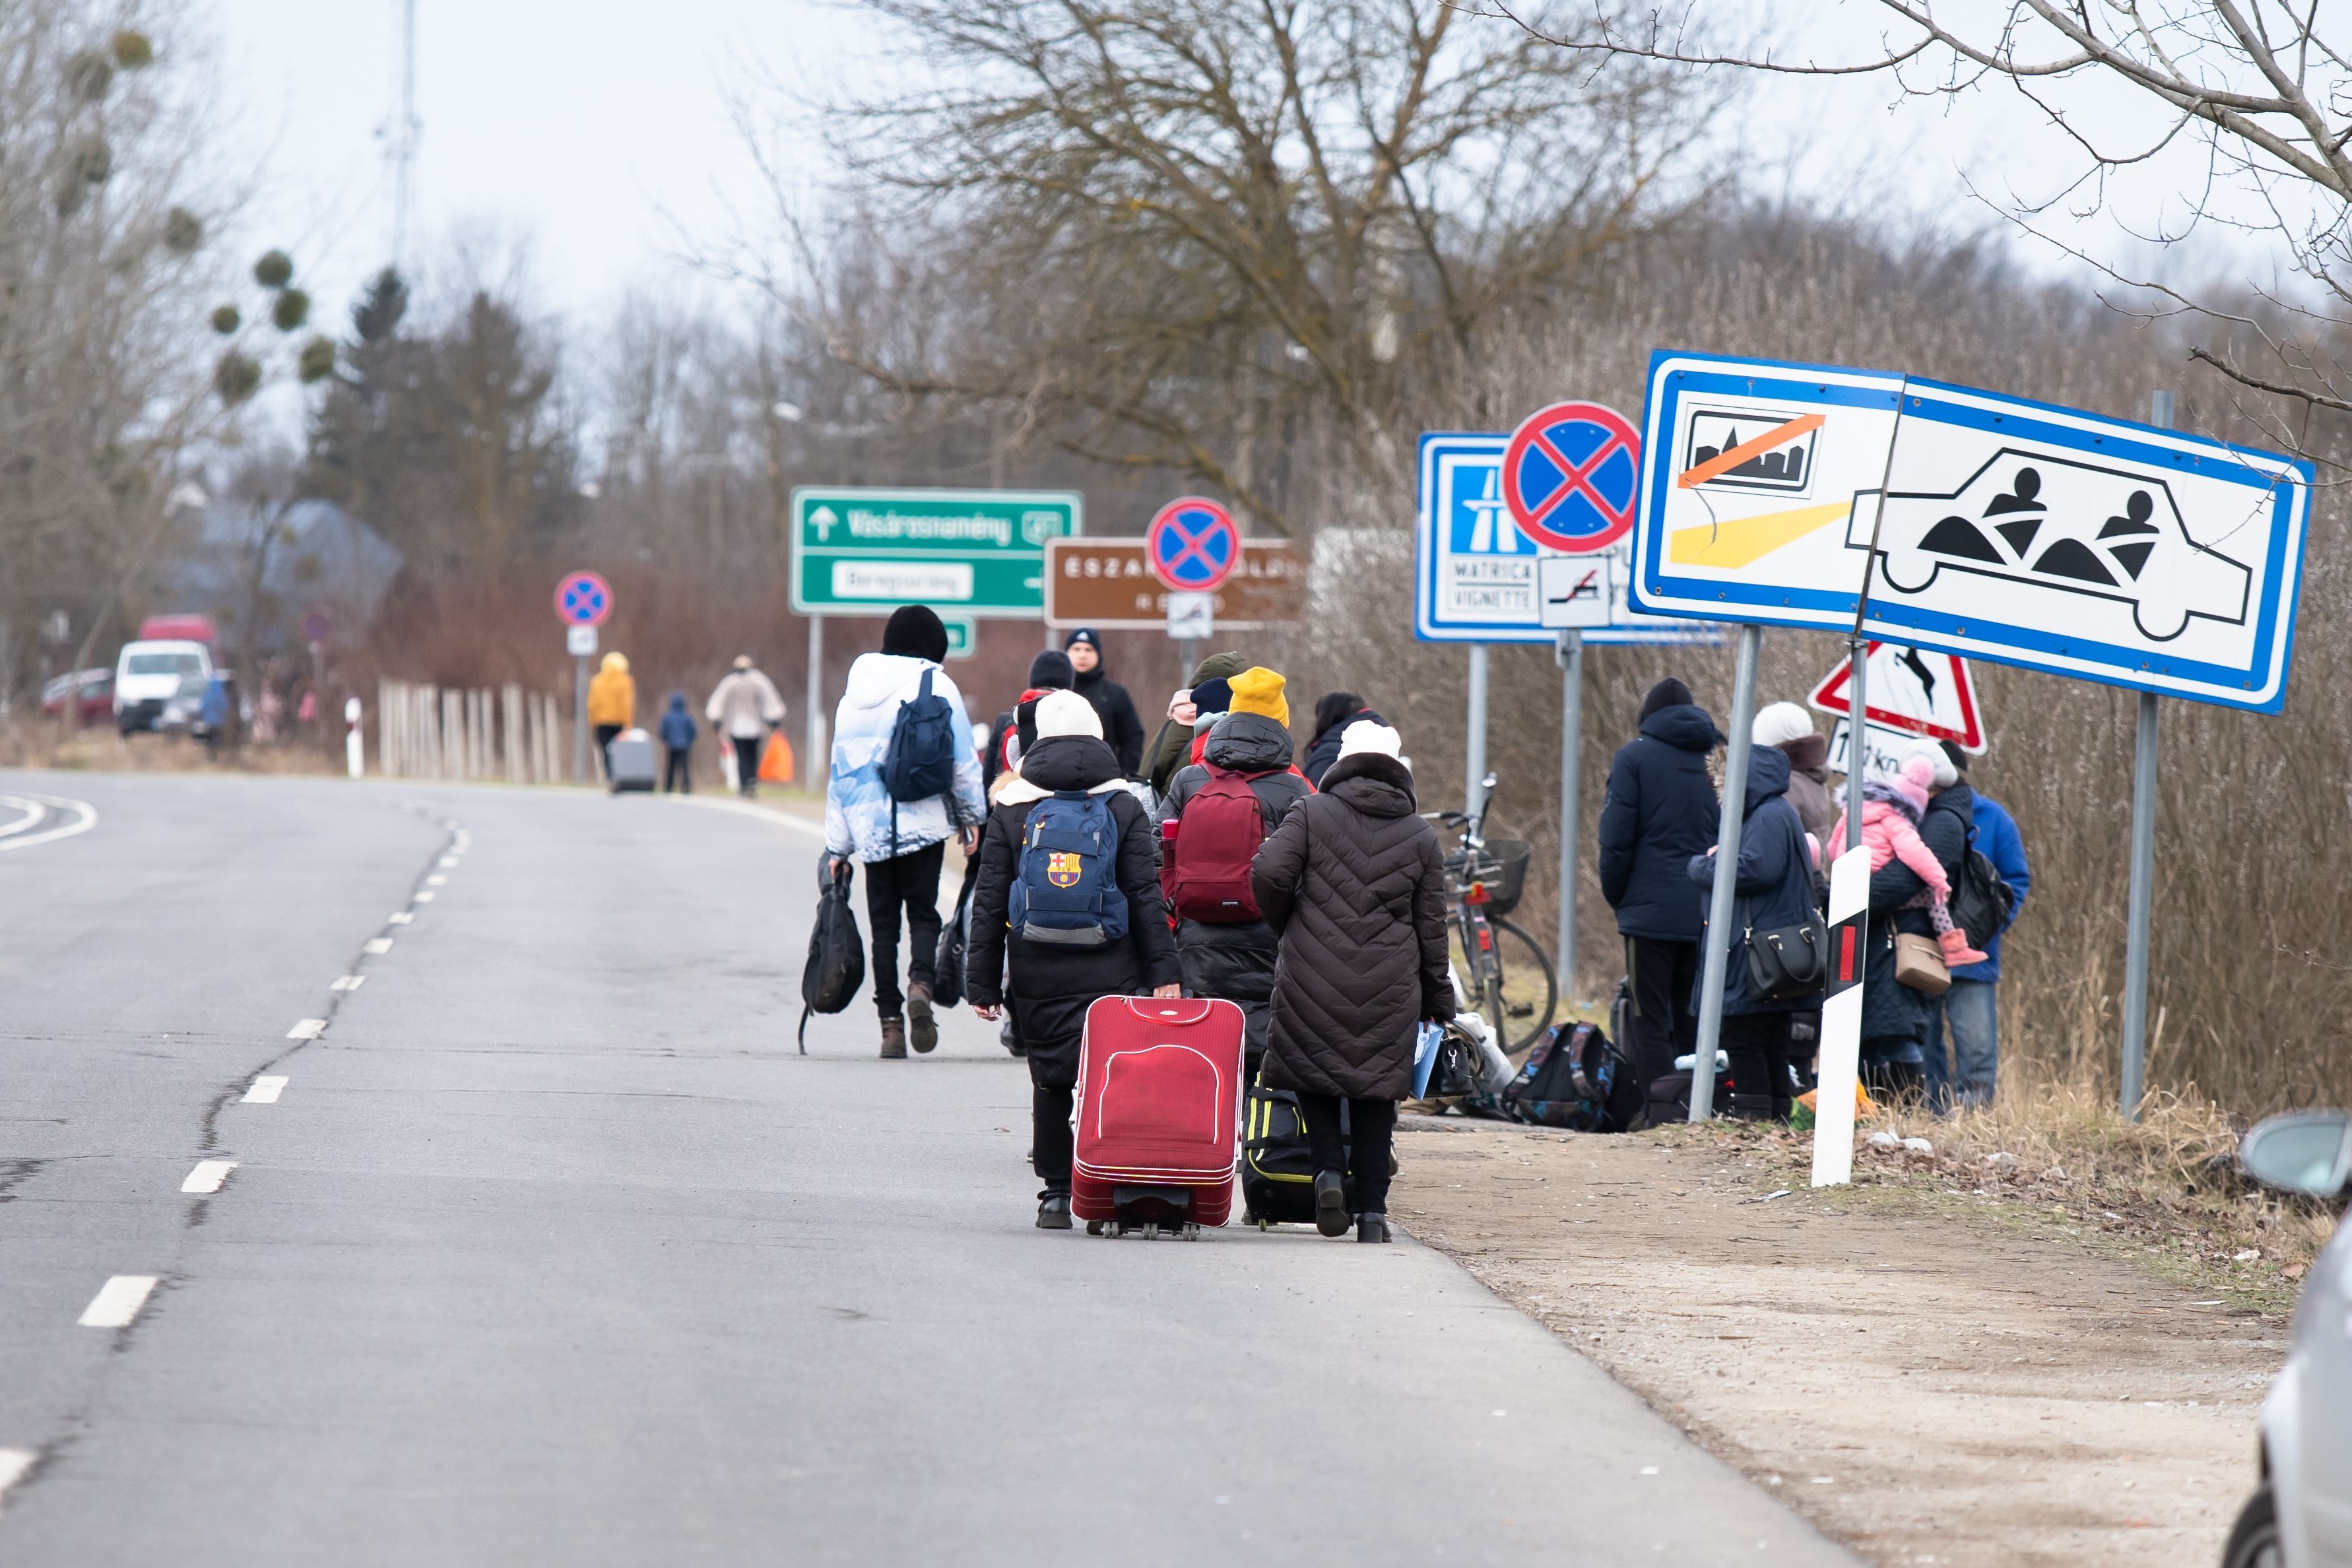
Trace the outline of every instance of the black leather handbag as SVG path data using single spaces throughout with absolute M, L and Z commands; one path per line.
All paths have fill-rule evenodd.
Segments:
M 1751 993 L 1756 1000 L 1774 1002 L 1794 1000 L 1815 994 L 1824 989 L 1829 971 L 1827 930 L 1817 917 L 1799 925 L 1759 931 L 1749 927 L 1743 937 Z

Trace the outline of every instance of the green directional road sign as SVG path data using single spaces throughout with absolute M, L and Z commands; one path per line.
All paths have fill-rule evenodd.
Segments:
M 978 633 L 977 622 L 972 619 L 952 616 L 943 618 L 943 626 L 948 637 L 948 659 L 966 659 L 975 656 Z
M 901 603 L 924 603 L 947 616 L 1042 619 L 1044 550 L 1047 540 L 1081 533 L 1083 500 L 1076 493 L 987 490 L 833 489 L 800 486 L 793 491 L 791 530 L 792 603 L 796 613 L 821 616 L 881 616 Z

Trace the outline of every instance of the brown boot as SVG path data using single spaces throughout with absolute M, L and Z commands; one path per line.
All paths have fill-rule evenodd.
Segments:
M 904 1059 L 907 1056 L 907 1037 L 904 1020 L 895 1017 L 881 1019 L 881 1044 L 879 1056 L 883 1059 Z
M 916 1053 L 929 1053 L 936 1047 L 939 1038 L 933 1006 L 931 985 L 918 982 L 909 984 L 907 1000 L 910 1042 Z

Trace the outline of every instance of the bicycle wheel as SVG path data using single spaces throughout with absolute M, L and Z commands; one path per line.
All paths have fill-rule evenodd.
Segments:
M 1551 1024 L 1558 1007 L 1558 987 L 1551 957 L 1528 931 L 1506 919 L 1492 919 L 1495 938 L 1493 959 L 1499 980 L 1500 1006 L 1503 1016 L 1499 1037 L 1508 1053 L 1528 1050 Z

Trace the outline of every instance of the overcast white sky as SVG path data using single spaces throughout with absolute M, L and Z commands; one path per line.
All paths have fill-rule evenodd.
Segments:
M 421 253 L 430 258 L 456 225 L 529 239 L 541 302 L 570 316 L 593 315 L 628 286 L 696 287 L 674 258 L 678 243 L 667 218 L 712 239 L 727 230 L 729 202 L 756 215 L 764 199 L 728 113 L 724 86 L 768 66 L 788 79 L 831 84 L 870 75 L 872 25 L 835 6 L 794 0 L 419 0 L 419 99 L 424 129 L 416 181 Z M 356 287 L 386 256 L 390 204 L 378 131 L 392 112 L 394 0 L 206 0 L 238 120 L 228 151 L 265 168 L 254 239 L 290 247 L 331 330 L 340 330 Z M 1724 128 L 1726 156 L 1765 158 L 1794 146 L 1799 189 L 1876 211 L 1903 206 L 1974 226 L 1989 216 L 1961 200 L 1963 170 L 1995 190 L 2006 182 L 2038 190 L 2074 164 L 2065 143 L 2005 89 L 1950 109 L 1916 101 L 1889 113 L 1893 88 L 1883 80 L 1766 80 L 1746 121 Z M 1867 0 L 1829 0 L 1806 11 L 1807 49 L 1826 54 L 1875 37 L 1884 13 Z

